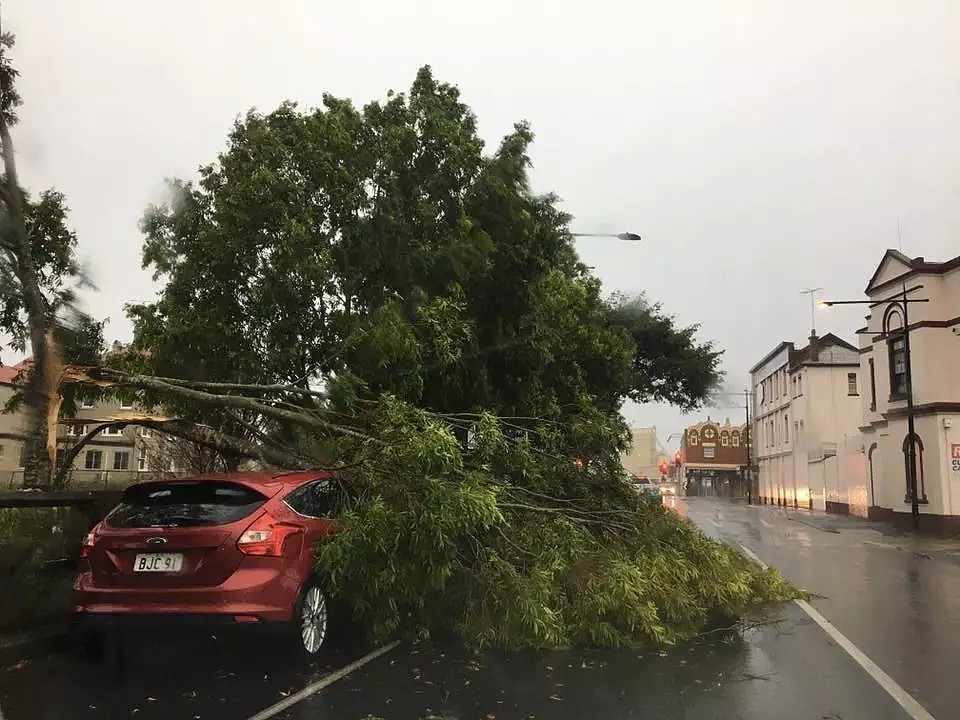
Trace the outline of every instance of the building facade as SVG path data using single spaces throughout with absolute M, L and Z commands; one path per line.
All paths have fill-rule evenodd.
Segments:
M 159 475 L 180 472 L 174 454 L 167 452 L 167 440 L 145 428 L 129 426 L 122 430 L 108 429 L 98 435 L 82 449 L 72 464 L 69 480 L 70 487 L 89 489 L 110 486 L 125 485 L 137 480 Z M 21 411 L 7 413 L 0 412 L 0 490 L 18 488 L 23 485 L 25 452 L 25 414 Z M 65 418 L 57 425 L 57 466 L 61 464 L 68 450 L 89 431 L 103 422 L 93 422 L 98 419 L 122 417 L 126 413 L 142 415 L 138 410 L 115 399 L 79 405 L 74 418 Z M 23 363 L 13 366 L 0 366 L 0 410 L 16 392 L 17 378 L 23 368 Z
M 745 496 L 747 491 L 746 478 L 750 445 L 749 430 L 746 425 L 732 426 L 728 417 L 722 426 L 708 417 L 705 421 L 686 428 L 683 434 L 680 453 L 683 482 L 688 495 L 716 494 L 740 497 Z
M 659 462 L 665 455 L 657 437 L 656 427 L 645 427 L 641 428 L 631 428 L 631 446 L 627 453 L 623 454 L 621 459 L 623 468 L 632 475 L 656 480 L 660 477 Z
M 893 249 L 886 252 L 864 291 L 871 304 L 860 334 L 860 380 L 865 389 L 861 396 L 862 429 L 867 465 L 866 494 L 869 498 L 870 516 L 905 522 L 911 511 L 908 463 L 910 443 L 907 414 L 907 340 L 909 344 L 910 375 L 915 425 L 913 441 L 916 459 L 917 493 L 922 523 L 930 529 L 954 533 L 960 531 L 960 339 L 960 256 L 946 262 L 928 262 L 922 257 L 911 258 Z M 904 307 L 898 300 L 906 289 L 908 298 L 919 300 Z
M 753 424 L 754 452 L 758 468 L 758 498 L 760 502 L 846 513 L 851 511 L 851 487 L 859 487 L 866 475 L 859 430 L 860 408 L 859 353 L 855 346 L 830 333 L 819 338 L 813 330 L 807 346 L 797 349 L 793 342 L 782 342 L 750 370 L 754 413 Z M 866 515 L 866 503 L 863 498 L 854 497 L 854 511 Z

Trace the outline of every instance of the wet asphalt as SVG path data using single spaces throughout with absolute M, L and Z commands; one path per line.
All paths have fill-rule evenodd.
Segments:
M 710 633 L 665 651 L 569 651 L 471 656 L 438 645 L 401 645 L 290 707 L 268 716 L 293 720 L 325 718 L 386 719 L 610 718 L 884 720 L 911 716 L 795 603 L 747 619 L 748 630 Z M 912 538 L 871 522 L 704 499 L 675 499 L 675 508 L 719 540 L 743 544 L 814 594 L 810 604 L 938 720 L 960 717 L 960 547 L 960 542 Z M 0 668 L 0 716 L 1 720 L 107 718 L 250 718 L 363 656 L 373 648 L 358 643 L 327 653 L 320 662 L 307 665 L 292 660 L 282 645 L 268 636 L 236 633 L 214 637 L 191 634 L 130 637 L 125 677 L 117 682 L 106 665 L 82 661 L 56 648 Z

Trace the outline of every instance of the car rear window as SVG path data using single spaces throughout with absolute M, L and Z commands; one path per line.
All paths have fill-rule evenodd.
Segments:
M 154 527 L 201 526 L 221 525 L 231 523 L 250 515 L 266 501 L 266 496 L 246 486 L 228 482 L 201 481 L 191 482 L 152 483 L 130 487 L 125 491 L 121 503 L 107 516 L 106 521 L 110 526 L 124 528 Z

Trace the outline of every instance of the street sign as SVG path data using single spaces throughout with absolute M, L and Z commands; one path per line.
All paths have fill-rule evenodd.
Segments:
M 960 443 L 951 443 L 951 468 L 953 473 L 960 474 Z

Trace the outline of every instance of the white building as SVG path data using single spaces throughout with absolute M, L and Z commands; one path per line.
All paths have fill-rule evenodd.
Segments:
M 761 502 L 848 513 L 851 504 L 848 486 L 865 476 L 860 439 L 859 361 L 857 348 L 831 333 L 819 338 L 813 331 L 806 346 L 797 350 L 792 342 L 782 342 L 750 370 L 754 404 L 753 448 L 758 467 L 758 496 Z M 866 514 L 866 502 L 855 505 Z
M 911 511 L 907 466 L 908 455 L 906 350 L 903 307 L 895 298 L 906 289 L 908 298 L 929 300 L 907 304 L 915 433 L 916 471 L 920 511 L 922 527 L 956 533 L 960 530 L 960 256 L 946 262 L 927 262 L 922 257 L 910 258 L 895 250 L 887 250 L 864 292 L 875 305 L 870 305 L 865 327 L 860 331 L 860 379 L 865 388 L 862 398 L 862 427 L 868 472 L 865 493 L 869 499 L 871 516 L 904 522 Z
M 622 466 L 629 473 L 636 476 L 658 479 L 660 475 L 658 467 L 660 458 L 666 456 L 657 438 L 656 427 L 643 427 L 641 428 L 631 428 L 631 447 L 622 457 Z

